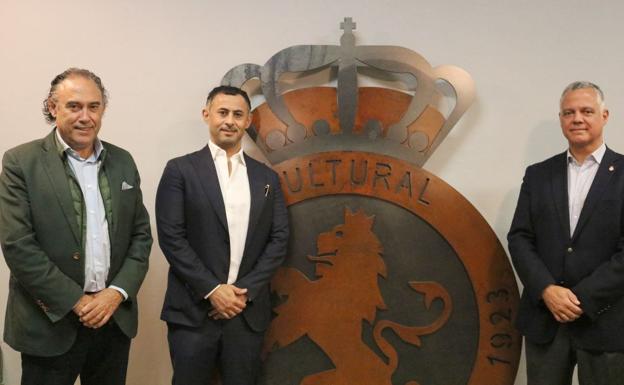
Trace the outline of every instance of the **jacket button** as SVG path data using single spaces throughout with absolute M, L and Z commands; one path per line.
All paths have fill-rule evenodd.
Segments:
M 572 253 L 573 252 L 573 248 L 572 247 L 568 247 L 567 250 L 568 253 Z
M 72 258 L 75 260 L 79 260 L 80 258 L 80 254 L 79 252 L 75 252 L 74 254 L 73 252 Z

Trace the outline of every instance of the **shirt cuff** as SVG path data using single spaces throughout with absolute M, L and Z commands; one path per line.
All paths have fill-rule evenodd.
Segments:
M 205 296 L 204 299 L 208 299 L 221 285 L 222 284 L 219 284 Z
M 128 295 L 125 290 L 119 287 L 112 285 L 108 287 L 116 290 L 120 293 L 121 293 L 124 298 L 124 301 L 128 299 Z

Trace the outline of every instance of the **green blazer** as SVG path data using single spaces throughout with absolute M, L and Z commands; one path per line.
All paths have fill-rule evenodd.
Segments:
M 83 294 L 84 274 L 84 252 L 80 230 L 64 162 L 58 152 L 53 131 L 44 138 L 21 145 L 6 152 L 3 157 L 0 178 L 0 242 L 6 262 L 10 270 L 9 293 L 5 318 L 4 340 L 17 351 L 38 356 L 54 356 L 66 352 L 73 344 L 80 324 L 72 309 Z M 152 243 L 149 216 L 143 204 L 138 171 L 130 153 L 103 141 L 107 154 L 101 166 L 108 179 L 112 211 L 107 213 L 111 246 L 110 267 L 107 284 L 123 288 L 129 296 L 114 313 L 114 320 L 128 337 L 135 337 L 137 330 L 137 294 L 148 268 L 148 259 Z

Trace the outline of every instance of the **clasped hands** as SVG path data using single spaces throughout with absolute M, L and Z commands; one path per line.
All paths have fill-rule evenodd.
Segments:
M 124 299 L 123 295 L 117 290 L 111 288 L 107 288 L 94 294 L 84 294 L 73 308 L 74 313 L 78 315 L 81 323 L 86 327 L 96 329 L 105 325 L 110 319 L 121 303 Z
M 556 320 L 561 323 L 571 322 L 579 318 L 583 313 L 580 302 L 574 293 L 570 289 L 560 286 L 551 284 L 544 289 L 542 296 L 543 301 Z
M 216 320 L 223 319 L 230 319 L 241 313 L 246 307 L 248 298 L 247 295 L 247 289 L 243 288 L 239 288 L 230 284 L 221 284 L 208 298 L 214 309 L 209 314 L 210 317 Z

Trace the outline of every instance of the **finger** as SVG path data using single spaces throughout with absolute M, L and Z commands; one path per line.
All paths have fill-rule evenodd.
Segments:
M 81 317 L 89 313 L 94 310 L 97 306 L 97 305 L 96 301 L 90 301 L 81 308 L 80 309 L 78 312 L 78 313 Z
M 245 288 L 239 288 L 235 286 L 232 286 L 233 288 L 234 293 L 238 295 L 246 294 L 247 293 L 247 289 Z
M 236 297 L 231 300 L 226 302 L 225 306 L 222 308 L 225 310 L 243 309 L 246 305 L 246 303 L 239 298 L 237 297 Z
M 553 317 L 558 322 L 564 322 L 564 321 L 561 316 L 561 314 L 562 314 L 560 310 L 556 310 L 552 309 L 550 312 Z
M 98 306 L 85 313 L 81 316 L 81 320 L 85 320 L 88 321 L 96 319 L 100 314 L 103 310 L 103 308 L 99 306 Z
M 239 314 L 244 310 L 242 309 L 230 309 L 229 308 L 228 313 L 230 316 L 231 317 L 233 317 Z
M 565 316 L 567 317 L 567 322 L 571 322 L 576 320 L 580 317 L 579 316 L 575 314 L 573 314 Z
M 95 326 L 95 328 L 99 328 L 103 326 L 108 322 L 110 318 L 110 314 L 106 314 L 102 319 L 102 320 L 98 322 Z
M 244 310 L 244 308 L 236 307 L 226 308 L 225 311 L 226 313 L 232 315 L 232 316 L 236 315 L 240 313 Z
M 575 294 L 570 290 L 568 290 L 567 293 L 567 298 L 574 304 L 578 306 L 580 305 L 580 302 Z
M 85 314 L 80 318 L 82 322 L 87 322 L 94 325 L 103 317 L 106 311 L 106 308 L 100 305 L 94 308 Z
M 80 321 L 84 323 L 90 323 L 94 320 L 96 316 L 96 312 L 92 311 L 80 317 Z
M 95 329 L 97 325 L 97 321 L 99 321 L 99 319 L 89 319 L 91 320 L 86 320 L 83 322 L 82 322 L 84 326 Z
M 215 297 L 211 297 L 210 299 L 210 303 L 214 309 L 218 309 L 223 307 L 223 303 L 221 300 L 217 300 Z
M 109 311 L 108 311 L 101 313 L 101 317 L 96 323 L 96 328 L 98 328 L 104 326 L 111 318 L 113 313 Z
M 90 328 L 95 329 L 96 324 L 95 324 L 91 322 L 83 322 L 83 326 Z
M 89 315 L 89 317 L 81 317 L 80 320 L 83 324 L 90 326 L 88 327 L 93 327 L 98 319 L 95 315 Z
M 570 316 L 572 315 L 579 316 L 583 313 L 582 309 L 578 306 L 572 303 L 569 303 L 565 308 L 567 314 Z
M 74 312 L 78 314 L 84 307 L 84 306 L 89 302 L 82 299 L 73 307 Z
M 564 309 L 560 312 L 560 316 L 566 320 L 567 321 L 569 321 L 574 320 L 578 318 L 578 315 L 571 309 L 566 309 L 568 308 Z

